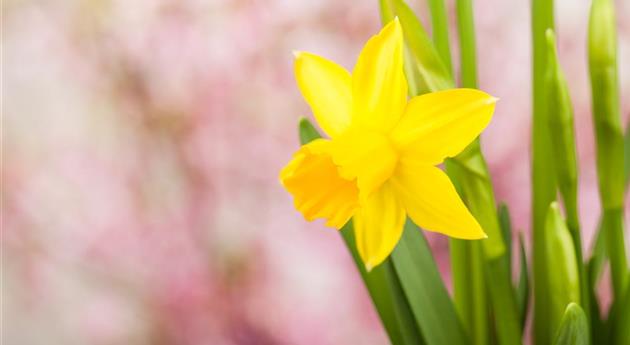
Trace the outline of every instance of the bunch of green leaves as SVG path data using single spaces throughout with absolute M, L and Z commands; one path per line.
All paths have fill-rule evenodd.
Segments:
M 478 139 L 459 155 L 447 161 L 445 166 L 460 195 L 490 238 L 480 241 L 449 240 L 453 283 L 453 297 L 448 293 L 424 235 L 408 220 L 399 244 L 387 260 L 368 273 L 358 257 L 351 221 L 340 232 L 353 258 L 392 344 L 501 344 L 510 345 L 522 343 L 530 298 L 530 282 L 534 281 L 533 338 L 536 344 L 630 344 L 630 283 L 623 234 L 623 198 L 630 174 L 630 135 L 622 136 L 619 98 L 614 9 L 612 0 L 593 0 L 589 29 L 589 64 L 591 75 L 594 124 L 597 142 L 597 164 L 603 212 L 592 255 L 588 261 L 584 261 L 578 210 L 578 168 L 571 100 L 556 49 L 552 0 L 532 0 L 533 67 L 532 194 L 533 274 L 530 278 L 523 236 L 518 237 L 518 255 L 512 253 L 512 231 L 508 207 L 497 205 L 488 169 Z M 405 41 L 405 71 L 411 97 L 456 86 L 451 57 L 446 6 L 443 0 L 429 0 L 433 36 L 429 35 L 417 16 L 403 0 L 379 0 L 380 13 L 384 24 L 398 16 L 403 29 Z M 472 0 L 456 0 L 461 72 L 460 87 L 477 88 L 475 34 Z M 596 290 L 603 268 L 609 261 L 614 293 L 613 305 L 607 316 L 601 315 Z M 299 125 L 300 140 L 304 144 L 321 136 L 308 120 L 302 119 Z M 520 262 L 517 282 L 512 281 L 512 260 L 516 255 Z

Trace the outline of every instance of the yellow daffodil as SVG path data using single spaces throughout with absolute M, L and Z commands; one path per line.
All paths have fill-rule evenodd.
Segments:
M 407 214 L 419 227 L 463 239 L 478 239 L 487 237 L 479 224 L 466 208 L 446 174 L 437 167 L 447 157 L 455 156 L 477 137 L 490 121 L 496 101 L 494 97 L 475 89 L 454 89 L 422 95 L 408 101 L 406 80 L 403 71 L 403 33 L 396 18 L 369 40 L 361 52 L 352 74 L 336 64 L 319 56 L 304 52 L 296 52 L 295 71 L 297 82 L 319 125 L 331 139 L 318 139 L 301 147 L 280 174 L 281 183 L 293 196 L 295 206 L 308 221 L 318 218 L 326 219 L 326 225 L 339 229 L 353 216 L 357 249 L 368 270 L 381 263 L 393 250 L 400 238 Z

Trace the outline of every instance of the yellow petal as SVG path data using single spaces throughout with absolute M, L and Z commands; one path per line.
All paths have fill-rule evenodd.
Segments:
M 389 139 L 384 135 L 378 132 L 362 129 L 356 129 L 353 125 L 349 129 L 340 136 L 333 139 L 331 146 L 331 152 L 334 163 L 339 167 L 340 174 L 345 178 L 349 180 L 356 179 L 359 190 L 359 195 L 360 201 L 365 200 L 387 180 L 393 174 L 398 158 L 398 153 L 392 145 Z
M 367 200 L 356 212 L 354 219 L 355 236 L 357 249 L 368 271 L 384 261 L 393 250 L 398 242 L 402 234 L 405 217 L 405 213 L 400 200 L 396 198 L 395 192 L 390 184 L 386 183 Z
M 460 198 L 451 182 L 446 174 L 438 168 L 403 156 L 399 162 L 391 182 L 395 189 L 397 195 L 402 201 L 409 216 L 417 225 L 426 230 L 442 233 L 454 238 L 467 239 L 479 239 L 487 237 L 476 220 L 470 213 Z
M 389 132 L 398 121 L 403 112 L 407 99 L 407 86 L 403 70 L 403 36 L 400 24 L 397 18 L 384 27 L 378 35 L 372 37 L 366 44 L 359 57 L 352 76 L 353 108 L 353 121 L 367 127 L 384 132 Z
M 326 225 L 339 229 L 351 218 L 358 205 L 358 189 L 355 182 L 341 177 L 329 154 L 330 141 L 319 139 L 304 146 L 295 154 L 293 160 L 280 172 L 280 181 L 289 193 L 293 195 L 295 208 L 300 211 L 308 221 L 320 218 L 327 219 Z
M 352 84 L 351 77 L 348 71 L 333 62 L 313 54 L 302 52 L 297 52 L 295 62 L 295 74 L 298 85 L 304 98 L 310 106 L 319 125 L 331 138 L 345 131 L 351 120 L 352 94 Z
M 414 98 L 408 103 L 403 116 L 391 134 L 391 138 L 397 147 L 406 154 L 412 155 L 417 159 L 433 165 L 439 164 L 447 157 L 453 157 L 459 153 L 478 136 L 491 120 L 497 99 L 481 91 L 473 89 L 454 89 L 422 95 Z

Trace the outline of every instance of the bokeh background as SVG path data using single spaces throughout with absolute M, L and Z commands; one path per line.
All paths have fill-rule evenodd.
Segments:
M 292 49 L 305 50 L 326 56 L 351 69 L 363 43 L 380 28 L 376 1 L 294 0 L 177 1 L 173 0 L 3 0 L 2 5 L 2 89 L 3 133 L 2 198 L 2 287 L 3 337 L 7 344 L 386 344 L 387 340 L 351 260 L 335 230 L 303 220 L 277 181 L 278 171 L 298 146 L 296 123 L 299 116 L 312 116 L 296 88 L 292 72 Z M 529 145 L 531 109 L 529 0 L 475 0 L 480 87 L 500 98 L 493 122 L 483 136 L 483 144 L 499 200 L 509 204 L 517 231 L 529 232 Z M 590 94 L 585 46 L 589 1 L 558 0 L 556 7 L 561 63 L 566 73 L 575 109 L 580 167 L 580 207 L 588 249 L 599 212 L 590 111 Z M 630 109 L 630 3 L 617 0 L 623 117 L 627 125 Z M 427 233 L 446 279 L 449 275 L 446 238 Z M 425 23 L 429 24 L 425 1 L 410 1 Z M 453 1 L 447 1 L 452 20 L 454 16 Z M 452 25 L 452 44 L 458 41 Z

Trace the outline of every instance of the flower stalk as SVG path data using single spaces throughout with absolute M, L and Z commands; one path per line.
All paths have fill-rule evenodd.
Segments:
M 553 158 L 555 163 L 555 169 L 557 185 L 563 200 L 564 208 L 567 218 L 567 223 L 574 248 L 579 276 L 581 296 L 581 305 L 588 319 L 590 308 L 590 299 L 585 268 L 583 261 L 582 246 L 578 213 L 578 171 L 573 112 L 567 84 L 559 64 L 555 36 L 552 29 L 547 29 L 546 34 L 547 49 L 546 78 L 546 85 L 549 91 L 548 96 L 552 101 L 548 102 L 548 118 L 551 137 Z
M 595 130 L 597 159 L 597 167 L 600 196 L 603 210 L 602 229 L 606 237 L 606 241 L 610 261 L 614 295 L 616 299 L 620 299 L 624 293 L 628 274 L 628 267 L 623 232 L 624 166 L 624 142 L 621 121 L 618 78 L 616 25 L 613 1 L 607 0 L 594 0 L 592 4 L 589 23 L 588 48 L 589 66 L 592 95 L 593 122 Z
M 550 343 L 553 335 L 549 325 L 547 306 L 550 302 L 546 289 L 546 265 L 551 258 L 547 258 L 544 245 L 545 231 L 545 220 L 549 205 L 555 200 L 556 186 L 553 159 L 551 151 L 551 134 L 549 130 L 548 97 L 547 83 L 545 82 L 547 55 L 546 30 L 554 27 L 553 0 L 532 0 L 532 38 L 533 44 L 532 93 L 533 97 L 532 136 L 532 174 L 532 216 L 533 250 L 534 313 L 534 338 L 537 345 L 545 345 Z

